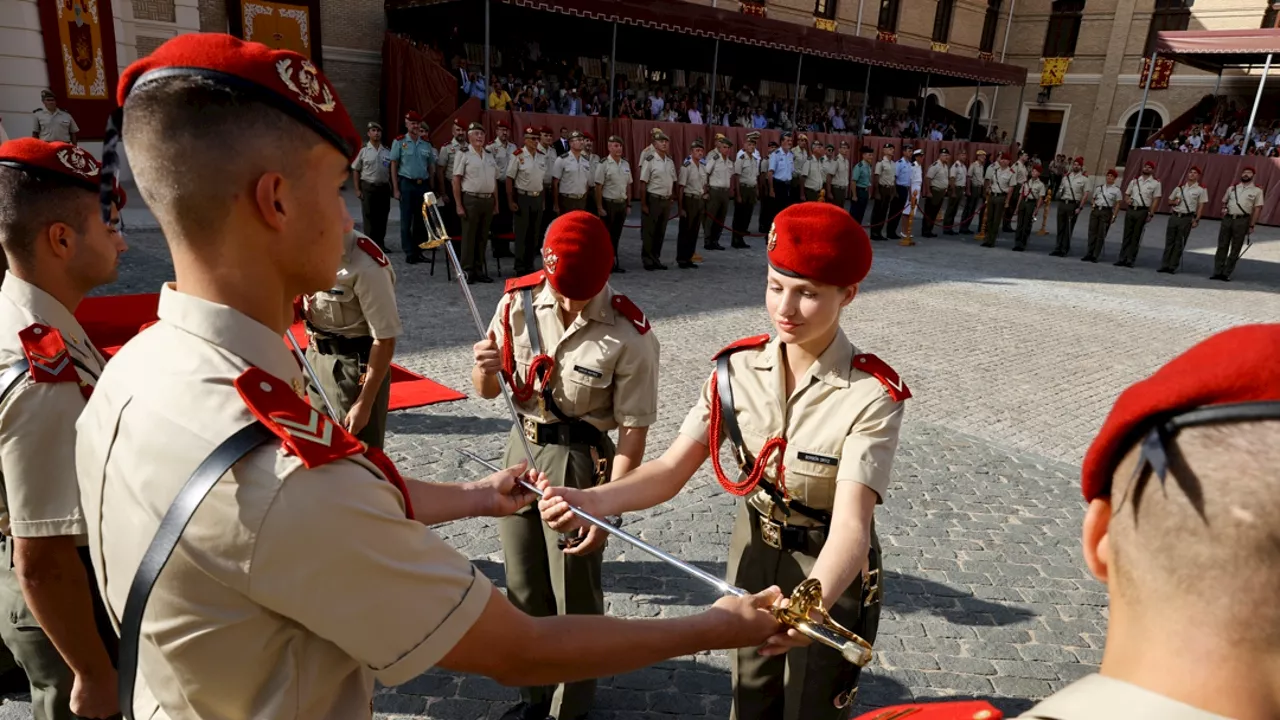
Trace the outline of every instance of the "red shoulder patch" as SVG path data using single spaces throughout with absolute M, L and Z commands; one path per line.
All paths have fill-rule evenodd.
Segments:
M 518 156 L 523 152 L 525 148 L 523 147 L 522 147 L 518 149 L 513 153 L 513 156 Z
M 518 290 L 535 287 L 541 283 L 545 278 L 544 271 L 540 270 L 524 276 L 508 279 L 505 284 L 504 289 L 504 293 L 509 293 Z
M 375 260 L 378 265 L 385 268 L 390 262 L 382 250 L 370 239 L 364 236 L 357 236 L 357 247 Z
M 860 354 L 854 356 L 852 364 L 853 368 L 874 376 L 883 384 L 893 400 L 900 402 L 912 397 L 912 393 L 905 383 L 893 369 L 885 362 L 873 354 Z
M 146 322 L 139 326 L 138 332 L 140 333 L 154 325 L 158 324 L 159 319 Z
M 855 720 L 887 720 L 900 718 L 914 720 L 1003 720 L 1003 713 L 988 702 L 979 700 L 960 701 L 901 705 L 880 708 L 858 716 Z
M 282 440 L 286 451 L 300 459 L 307 468 L 313 468 L 364 452 L 362 443 L 347 431 L 300 398 L 286 382 L 273 376 L 259 368 L 253 367 L 241 374 L 233 383 L 252 414 Z
M 53 383 L 68 382 L 79 383 L 80 379 L 60 331 L 49 326 L 37 323 L 30 326 L 19 332 L 19 338 L 25 355 L 30 366 L 29 373 L 34 383 Z
M 769 341 L 771 336 L 768 333 L 737 340 L 718 352 L 713 356 L 713 360 L 718 360 L 721 356 L 742 350 L 761 346 L 765 344 Z
M 624 295 L 616 294 L 612 298 L 611 303 L 614 309 L 630 321 L 639 334 L 643 335 L 648 333 L 651 329 L 651 325 L 643 311 Z

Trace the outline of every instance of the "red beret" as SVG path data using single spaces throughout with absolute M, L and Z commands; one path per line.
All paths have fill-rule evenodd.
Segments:
M 582 134 L 584 138 L 589 141 L 594 142 L 595 140 L 594 136 L 590 132 L 584 131 Z
M 1043 172 L 1043 168 L 1041 164 L 1038 163 L 1033 165 L 1031 169 L 1038 172 Z
M 523 132 L 524 136 L 527 137 L 537 136 L 539 133 L 538 129 L 532 126 L 526 126 Z
M 548 227 L 542 249 L 543 267 L 548 281 L 559 294 L 571 300 L 589 300 L 605 287 L 614 263 L 614 254 L 608 228 L 600 218 L 586 211 L 571 211 L 555 219 Z
M 61 142 L 47 142 L 33 137 L 12 139 L 0 146 L 0 165 L 13 168 L 95 192 L 99 191 L 101 164 L 93 155 L 77 146 Z
M 1114 168 L 1110 168 L 1105 173 L 1107 176 L 1118 177 L 1118 171 Z
M 510 126 L 508 122 L 504 120 L 500 120 L 496 122 L 496 127 L 510 129 Z
M 780 273 L 840 287 L 847 287 L 861 282 L 869 272 L 872 260 L 872 248 L 867 233 L 848 213 L 829 203 L 817 202 L 803 202 L 789 207 L 777 215 L 768 235 L 767 246 L 769 264 Z
M 1246 170 L 1253 172 L 1256 176 L 1257 172 L 1256 170 L 1257 169 L 1252 166 L 1246 166 L 1240 171 L 1242 172 Z
M 550 134 L 554 134 L 553 129 L 549 126 L 545 125 L 538 129 L 540 133 Z
M 1085 457 L 1082 474 L 1082 490 L 1086 500 L 1108 496 L 1115 467 L 1126 452 L 1156 426 L 1179 414 L 1204 407 L 1260 401 L 1280 401 L 1280 336 L 1280 324 L 1261 324 L 1235 327 L 1208 338 L 1166 364 L 1148 378 L 1131 386 L 1120 395 Z
M 1143 168 L 1150 167 L 1154 170 L 1157 166 L 1155 162 L 1151 160 L 1149 160 L 1143 163 Z
M 1199 173 L 1203 174 L 1202 170 L 1199 166 L 1193 165 L 1189 168 L 1188 167 L 1188 172 L 1189 172 L 1193 170 Z
M 262 44 L 243 41 L 223 33 L 193 33 L 179 36 L 166 42 L 148 56 L 132 64 L 121 74 L 117 92 L 117 104 L 123 107 L 130 92 L 136 87 L 157 79 L 179 75 L 191 75 L 252 93 L 258 100 L 287 114 L 316 132 L 349 158 L 354 157 L 363 144 L 361 137 L 333 87 L 323 74 L 310 60 L 292 51 L 274 50 Z
M 1083 156 L 1078 156 L 1074 158 L 1074 162 L 1083 166 L 1085 161 Z
M 407 121 L 414 122 L 422 122 L 422 117 L 415 111 L 411 110 L 406 113 L 405 118 Z

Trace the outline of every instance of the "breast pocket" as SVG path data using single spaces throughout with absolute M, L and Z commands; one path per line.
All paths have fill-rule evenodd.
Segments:
M 570 415 L 579 416 L 611 406 L 610 394 L 612 390 L 613 378 L 613 369 L 598 363 L 569 361 L 561 371 L 562 389 L 571 407 L 565 409 Z
M 789 443 L 786 461 L 786 484 L 792 498 L 814 509 L 829 510 L 833 507 L 837 476 L 840 460 L 840 453 L 826 448 L 814 449 L 797 447 Z
M 311 305 L 311 320 L 320 330 L 342 328 L 355 323 L 359 315 L 359 308 L 353 288 L 349 285 L 338 284 L 327 291 L 316 293 L 313 297 Z

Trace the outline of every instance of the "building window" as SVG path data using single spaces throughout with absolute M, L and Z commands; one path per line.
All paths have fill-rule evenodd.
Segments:
M 935 43 L 947 43 L 949 39 L 949 35 L 952 24 L 952 20 L 955 4 L 955 0 L 937 0 L 933 30 L 932 39 Z
M 1280 3 L 1278 3 L 1274 0 L 1266 0 L 1267 4 L 1262 23 L 1260 28 L 1278 28 L 1280 25 L 1277 21 L 1280 17 L 1280 13 L 1277 12 L 1277 8 L 1280 7 Z
M 896 33 L 898 23 L 900 7 L 900 0 L 880 0 L 880 8 L 878 20 L 877 29 L 883 33 Z
M 815 0 L 815 4 L 813 13 L 815 17 L 831 20 L 835 19 L 837 11 L 838 0 Z
M 1073 57 L 1079 34 L 1084 6 L 1084 0 L 1054 0 L 1046 34 L 1042 56 L 1047 58 L 1058 57 Z
M 1156 0 L 1145 47 L 1144 56 L 1149 57 L 1154 49 L 1157 33 L 1166 30 L 1177 31 L 1188 30 L 1191 13 L 1190 7 L 1193 0 Z
M 1137 148 L 1145 147 L 1148 139 L 1163 127 L 1164 121 L 1159 112 L 1148 107 L 1142 114 L 1141 123 L 1138 123 L 1139 112 L 1135 111 L 1126 120 L 1124 132 L 1116 161 L 1116 165 L 1124 165 L 1131 146 L 1135 130 L 1138 134 Z
M 988 0 L 987 5 L 979 48 L 980 52 L 987 54 L 991 54 L 993 50 L 1002 0 Z

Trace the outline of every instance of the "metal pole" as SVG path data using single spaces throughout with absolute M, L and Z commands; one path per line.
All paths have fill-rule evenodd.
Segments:
M 921 105 L 919 127 L 919 135 L 920 139 L 924 139 L 925 111 L 927 103 L 927 99 L 929 90 L 929 83 L 931 79 L 931 72 L 926 72 L 926 79 L 924 87 L 924 91 L 921 98 Z
M 1020 89 L 1019 100 L 1016 108 L 1014 132 L 1011 137 L 1013 141 L 1021 146 L 1021 143 L 1019 139 L 1019 133 L 1021 125 L 1021 119 L 1023 104 L 1025 93 L 1026 83 L 1024 82 Z M 1019 147 L 1020 152 L 1022 147 Z
M 1272 54 L 1268 52 L 1258 87 L 1245 135 L 1244 145 L 1241 149 L 1240 154 L 1244 155 L 1251 141 L 1251 135 L 1257 112 L 1263 92 L 1264 87 L 1269 71 L 1272 59 Z
M 713 68 L 711 80 L 710 95 L 707 117 L 704 119 L 707 125 L 714 125 L 714 107 L 718 69 L 718 53 L 720 41 L 718 37 L 715 42 L 715 52 L 713 60 Z
M 612 41 L 612 46 L 610 58 L 610 85 L 609 118 L 610 122 L 614 117 L 614 104 L 617 93 L 616 80 L 616 57 L 617 35 L 617 22 L 613 22 Z
M 1010 0 L 1010 4 L 1003 44 L 1000 62 L 1004 64 L 1006 58 L 1014 9 L 1017 0 Z M 988 118 L 994 118 L 998 103 L 998 99 L 1001 86 L 996 84 L 993 94 L 992 106 L 988 111 Z
M 485 57 L 484 70 L 485 74 L 484 79 L 484 87 L 487 92 L 492 92 L 491 81 L 491 72 L 490 63 L 491 59 L 490 36 L 490 0 L 485 0 L 485 16 L 484 37 Z M 487 96 L 482 99 L 482 111 L 488 110 L 488 99 Z
M 793 103 L 793 112 L 792 117 L 793 129 L 796 128 L 798 108 L 800 89 L 800 82 L 803 59 L 803 54 L 801 53 L 798 61 L 796 83 L 795 97 Z
M 1213 95 L 1215 99 L 1218 94 L 1222 80 L 1223 68 L 1220 67 L 1215 84 Z
M 861 30 L 863 19 L 863 11 L 865 0 L 859 0 L 856 29 L 855 34 L 859 37 L 861 34 Z
M 1138 142 L 1138 135 L 1141 128 L 1155 69 L 1158 51 L 1153 51 L 1150 60 L 1143 97 L 1137 119 L 1135 123 L 1131 143 L 1131 150 L 1136 149 Z
M 981 82 L 979 81 L 978 85 L 976 86 L 973 100 L 968 114 L 969 116 L 970 126 L 969 141 L 972 142 L 974 137 L 974 131 L 977 124 L 977 119 L 973 110 L 977 108 L 977 103 L 980 97 Z
M 857 134 L 860 136 L 863 134 L 865 127 L 865 122 L 869 100 L 869 93 L 872 65 L 866 65 L 866 78 L 864 86 L 864 94 L 861 111 L 861 115 Z

